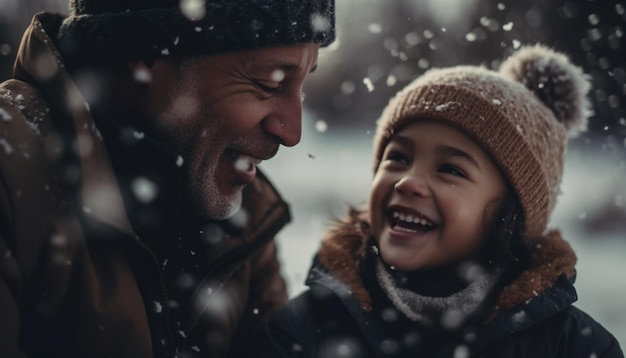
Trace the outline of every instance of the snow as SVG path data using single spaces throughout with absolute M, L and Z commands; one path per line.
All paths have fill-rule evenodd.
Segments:
M 0 108 L 0 118 L 5 121 L 7 122 L 11 120 L 12 118 L 10 114 L 5 110 L 2 108 Z
M 13 148 L 10 144 L 6 139 L 0 138 L 0 148 L 2 148 L 6 154 L 10 154 L 13 152 Z
M 280 82 L 284 80 L 286 75 L 284 71 L 280 70 L 275 70 L 271 75 L 271 77 L 272 81 L 276 82 Z
M 283 272 L 288 284 L 289 295 L 293 297 L 305 289 L 304 283 L 313 256 L 325 231 L 338 219 L 346 215 L 349 205 L 360 207 L 366 203 L 372 172 L 371 154 L 373 130 L 355 130 L 350 133 L 328 131 L 321 134 L 314 129 L 316 120 L 304 112 L 303 137 L 298 147 L 282 148 L 276 157 L 262 164 L 262 169 L 277 186 L 279 191 L 290 204 L 294 220 L 278 236 L 279 253 Z M 626 346 L 626 311 L 623 306 L 626 301 L 626 259 L 626 229 L 621 227 L 588 233 L 584 226 L 606 203 L 623 204 L 626 193 L 626 184 L 623 180 L 625 168 L 608 154 L 596 151 L 584 150 L 571 146 L 565 165 L 565 172 L 562 189 L 550 226 L 560 228 L 564 238 L 571 244 L 578 257 L 576 285 L 579 298 L 576 306 L 585 311 L 617 337 L 622 347 Z M 316 153 L 315 161 L 309 158 L 307 153 Z M 586 213 L 586 219 L 578 219 L 582 213 Z
M 316 13 L 312 15 L 310 20 L 312 28 L 317 32 L 325 32 L 329 30 L 331 26 L 331 22 L 329 18 L 328 17 L 324 15 L 319 13 Z M 293 24 L 294 26 L 298 23 L 294 22 Z
M 369 78 L 367 77 L 363 79 L 363 83 L 364 83 L 369 93 L 370 92 L 374 91 L 374 86 L 372 80 Z
M 161 303 L 156 301 L 152 301 L 153 303 L 153 308 L 154 312 L 159 313 L 163 312 L 162 311 L 162 307 Z
M 376 34 L 381 33 L 383 29 L 380 23 L 370 23 L 368 26 L 368 31 L 372 34 Z
M 156 184 L 148 178 L 142 177 L 138 177 L 134 179 L 131 185 L 134 194 L 140 202 L 145 203 L 149 203 L 153 201 L 157 196 L 158 192 L 158 188 Z
M 317 120 L 315 124 L 315 128 L 318 132 L 322 133 L 326 132 L 328 128 L 327 123 L 323 120 Z
M 151 74 L 146 67 L 139 67 L 134 70 L 133 75 L 134 80 L 140 83 L 150 83 L 152 79 Z
M 435 109 L 437 111 L 442 111 L 446 110 L 451 106 L 457 104 L 457 102 L 452 101 L 442 104 L 436 106 Z
M 184 16 L 193 21 L 197 21 L 205 17 L 206 13 L 205 0 L 180 0 L 180 9 Z
M 466 358 L 470 356 L 469 351 L 469 347 L 468 347 L 464 345 L 461 345 L 457 347 L 454 352 L 454 358 Z

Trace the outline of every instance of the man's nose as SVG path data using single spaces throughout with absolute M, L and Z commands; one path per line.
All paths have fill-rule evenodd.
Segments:
M 302 100 L 301 93 L 299 93 L 283 97 L 275 101 L 275 107 L 271 114 L 263 120 L 263 125 L 266 132 L 278 138 L 282 144 L 289 147 L 294 146 L 299 143 L 301 139 L 302 123 Z

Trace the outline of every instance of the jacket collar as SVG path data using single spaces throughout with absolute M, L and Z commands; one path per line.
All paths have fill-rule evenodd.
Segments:
M 92 218 L 101 222 L 112 226 L 131 236 L 136 237 L 127 218 L 120 191 L 102 138 L 89 111 L 89 106 L 66 70 L 62 57 L 54 44 L 55 35 L 63 19 L 61 15 L 49 13 L 40 13 L 35 15 L 29 28 L 25 32 L 17 55 L 14 71 L 16 78 L 35 84 L 49 100 L 52 112 L 65 123 L 57 124 L 57 129 L 69 124 L 77 139 L 77 146 L 86 150 L 77 155 L 81 173 L 80 191 L 82 203 L 82 210 Z
M 576 300 L 576 294 L 572 284 L 575 276 L 576 256 L 567 242 L 563 239 L 558 231 L 550 231 L 538 241 L 532 253 L 530 265 L 498 294 L 495 306 L 488 319 L 494 319 L 498 314 L 524 305 L 537 308 L 542 306 L 538 302 L 552 301 L 550 312 L 542 309 L 540 313 L 544 316 L 553 314 L 568 306 Z M 368 312 L 372 309 L 371 298 L 361 277 L 358 263 L 365 259 L 368 248 L 368 230 L 364 215 L 354 214 L 347 221 L 332 228 L 322 241 L 317 263 L 324 269 L 316 268 L 317 274 L 310 277 L 306 284 L 334 282 L 330 289 L 341 293 L 340 286 L 345 286 L 345 290 L 355 297 L 362 310 Z M 333 279 L 321 279 L 319 274 L 324 272 Z

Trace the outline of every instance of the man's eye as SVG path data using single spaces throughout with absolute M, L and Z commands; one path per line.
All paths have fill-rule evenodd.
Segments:
M 440 165 L 439 172 L 450 174 L 464 178 L 468 176 L 460 169 L 454 165 L 450 164 L 445 164 L 441 166 Z
M 256 82 L 256 86 L 263 91 L 270 94 L 273 94 L 279 91 L 281 87 L 279 83 L 278 83 L 274 85 L 268 85 L 258 82 Z

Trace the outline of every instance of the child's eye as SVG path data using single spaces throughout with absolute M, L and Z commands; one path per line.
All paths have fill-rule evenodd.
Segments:
M 399 152 L 391 152 L 387 155 L 386 160 L 389 161 L 396 162 L 402 164 L 408 164 L 408 158 L 403 154 Z
M 456 166 L 451 164 L 444 164 L 439 168 L 439 172 L 444 173 L 450 174 L 456 176 L 457 176 L 464 178 L 468 176 L 460 169 Z

